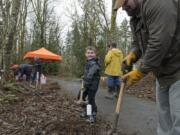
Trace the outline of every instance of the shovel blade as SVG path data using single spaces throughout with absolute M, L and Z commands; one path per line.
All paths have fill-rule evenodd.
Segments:
M 113 128 L 113 132 L 116 132 L 117 127 L 119 118 L 119 113 L 115 113 L 114 117 Z

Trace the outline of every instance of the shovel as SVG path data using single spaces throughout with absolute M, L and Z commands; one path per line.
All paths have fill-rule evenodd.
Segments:
M 125 89 L 126 84 L 126 80 L 122 80 L 120 91 L 117 102 L 115 111 L 113 124 L 113 128 L 109 133 L 109 135 L 111 135 L 116 132 L 118 123 L 119 116 L 121 109 L 123 96 Z M 124 63 L 122 63 L 122 70 L 123 74 L 125 74 L 131 71 L 133 67 L 131 66 L 133 65 L 129 65 L 129 66 Z
M 80 96 L 78 102 L 77 100 L 77 104 L 84 104 L 83 98 L 84 86 L 83 80 L 82 80 L 80 92 Z
M 119 116 L 121 109 L 122 104 L 122 100 L 125 88 L 126 84 L 125 81 L 122 81 L 120 91 L 117 102 L 115 111 L 113 124 L 113 128 L 109 133 L 109 135 L 111 135 L 116 132 L 117 127 L 118 123 Z

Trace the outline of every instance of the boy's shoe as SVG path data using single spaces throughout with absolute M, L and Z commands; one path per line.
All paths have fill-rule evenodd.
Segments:
M 114 95 L 113 94 L 109 94 L 109 93 L 104 97 L 107 99 L 113 100 L 114 99 Z
M 87 118 L 88 117 L 86 113 L 87 112 L 82 112 L 80 115 L 81 118 Z
M 91 123 L 95 123 L 96 121 L 96 116 L 92 115 L 88 117 L 90 118 L 87 119 L 87 122 Z
M 120 89 L 120 86 L 116 86 L 115 92 L 114 93 L 114 97 L 118 98 Z
M 109 87 L 107 93 L 108 94 L 104 97 L 111 100 L 115 99 L 114 98 L 113 91 L 114 93 L 114 87 Z
M 119 93 L 115 92 L 113 93 L 113 97 L 118 98 Z

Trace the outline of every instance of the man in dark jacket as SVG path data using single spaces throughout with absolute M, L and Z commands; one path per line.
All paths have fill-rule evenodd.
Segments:
M 84 76 L 83 80 L 84 82 L 85 92 L 87 93 L 88 99 L 88 105 L 89 103 L 92 107 L 92 115 L 90 116 L 89 117 L 88 121 L 92 123 L 94 123 L 96 120 L 97 107 L 95 101 L 95 96 L 97 92 L 100 78 L 100 65 L 97 58 L 96 57 L 96 51 L 94 47 L 91 46 L 86 48 L 86 53 L 85 53 L 87 60 L 87 62 L 85 66 Z M 82 113 L 82 116 L 85 116 L 86 111 Z
M 40 79 L 42 72 L 42 63 L 39 57 L 35 57 L 34 60 L 34 73 L 32 79 L 33 82 L 37 79 L 38 83 L 40 83 Z M 37 78 L 37 77 L 38 77 L 39 78 Z
M 180 135 L 180 52 L 179 54 L 180 48 L 180 0 L 116 0 L 115 9 L 116 10 L 122 6 L 122 7 L 127 13 L 131 18 L 131 26 L 134 40 L 132 49 L 129 54 L 124 60 L 123 62 L 126 66 L 131 65 L 136 62 L 141 58 L 142 62 L 140 66 L 136 69 L 124 75 L 123 77 L 127 82 L 129 86 L 135 83 L 145 76 L 147 73 L 152 72 L 154 73 L 157 79 L 156 83 L 157 99 L 158 121 L 158 127 L 157 131 L 158 135 Z
M 19 81 L 23 76 L 24 74 L 26 77 L 26 81 L 30 81 L 30 77 L 32 70 L 32 65 L 28 64 L 21 64 L 19 65 L 18 65 L 16 70 L 14 70 L 14 75 L 18 77 L 17 78 Z

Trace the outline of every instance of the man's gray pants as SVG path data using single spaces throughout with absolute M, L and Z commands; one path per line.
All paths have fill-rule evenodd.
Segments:
M 160 86 L 157 80 L 156 82 L 156 98 L 157 104 L 158 118 L 158 122 L 157 135 L 180 135 L 180 80 L 176 82 L 169 87 L 167 88 L 160 87 Z

